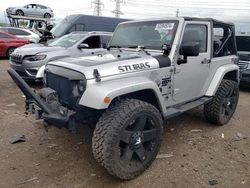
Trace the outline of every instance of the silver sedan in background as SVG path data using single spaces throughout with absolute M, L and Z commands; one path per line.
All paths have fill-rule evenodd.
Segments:
M 78 57 L 82 56 L 93 55 L 104 50 L 107 46 L 111 38 L 112 33 L 108 32 L 76 32 L 64 36 L 58 39 L 51 43 L 47 46 L 40 44 L 34 44 L 26 45 L 23 47 L 18 48 L 11 54 L 10 59 L 10 67 L 15 70 L 24 80 L 29 81 L 40 81 L 43 77 L 44 68 L 47 62 L 67 57 Z
M 29 4 L 22 7 L 10 7 L 6 9 L 6 13 L 9 15 L 27 16 L 41 17 L 46 18 L 50 18 L 54 16 L 53 10 L 49 7 L 43 5 L 35 4 Z

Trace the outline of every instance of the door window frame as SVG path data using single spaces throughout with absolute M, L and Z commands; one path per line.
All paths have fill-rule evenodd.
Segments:
M 209 51 L 209 34 L 210 32 L 208 31 L 209 25 L 209 23 L 203 22 L 187 22 L 189 21 L 185 22 L 184 27 L 182 34 L 181 40 L 179 41 L 181 41 L 180 44 L 182 44 L 183 39 L 186 27 L 188 26 L 186 25 L 196 25 L 205 26 L 206 28 L 206 51 L 200 52 L 200 54 L 207 54 Z

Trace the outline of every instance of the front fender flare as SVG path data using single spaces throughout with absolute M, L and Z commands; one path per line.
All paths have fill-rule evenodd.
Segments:
M 228 65 L 224 65 L 218 68 L 210 84 L 210 85 L 207 90 L 205 95 L 208 96 L 214 96 L 222 80 L 226 74 L 232 71 L 236 71 L 238 72 L 237 77 L 237 81 L 239 81 L 239 67 L 235 64 L 230 64 Z
M 153 91 L 158 101 L 159 106 L 161 112 L 165 112 L 165 109 L 163 105 L 164 101 L 160 91 L 157 85 L 151 80 L 145 77 L 132 77 L 134 78 L 118 79 L 109 81 L 99 82 L 95 82 L 87 86 L 86 90 L 82 96 L 79 102 L 80 105 L 96 109 L 105 109 L 109 107 L 109 105 L 104 102 L 105 97 L 110 97 L 111 101 L 115 98 L 120 96 L 142 90 L 149 89 Z

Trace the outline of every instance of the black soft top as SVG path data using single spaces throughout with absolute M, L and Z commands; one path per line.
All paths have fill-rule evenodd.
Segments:
M 190 17 L 184 17 L 185 21 L 206 21 L 213 22 L 215 24 L 225 25 L 234 27 L 234 23 L 230 22 L 226 22 L 217 20 L 212 18 L 204 18 Z

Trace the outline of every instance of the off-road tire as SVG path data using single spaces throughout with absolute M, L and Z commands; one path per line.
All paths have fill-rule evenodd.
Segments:
M 94 131 L 92 142 L 92 146 L 93 154 L 96 160 L 113 176 L 120 179 L 127 180 L 132 179 L 143 173 L 152 163 L 156 157 L 159 150 L 162 137 L 163 127 L 163 122 L 162 117 L 159 111 L 152 105 L 146 102 L 135 99 L 123 99 L 125 100 L 118 101 L 110 107 L 107 111 L 103 113 L 98 122 Z M 155 145 L 153 145 L 154 149 L 150 150 L 151 154 L 141 159 L 145 159 L 144 160 L 139 168 L 135 170 L 133 165 L 131 165 L 132 158 L 127 166 L 122 164 L 121 155 L 120 157 L 122 151 L 119 144 L 121 137 L 125 130 L 128 125 L 130 126 L 134 119 L 135 128 L 137 126 L 136 117 L 139 118 L 144 116 L 148 117 L 145 126 L 147 126 L 153 122 L 155 122 L 154 126 L 157 131 L 157 138 L 158 139 L 154 138 Z M 133 153 L 132 157 L 136 157 L 136 153 Z M 150 142 L 150 146 L 152 149 L 151 142 Z M 144 145 L 144 142 L 141 143 Z
M 13 47 L 11 47 L 7 50 L 6 55 L 6 57 L 9 58 L 11 54 L 12 52 L 13 54 L 13 51 L 17 48 Z
M 24 16 L 24 12 L 22 10 L 18 9 L 16 12 L 16 15 L 20 16 Z
M 212 100 L 204 106 L 204 114 L 206 118 L 208 121 L 217 125 L 223 125 L 229 122 L 234 113 L 237 106 L 238 101 L 239 97 L 239 86 L 237 82 L 230 80 L 223 79 L 215 95 Z M 226 106 L 230 107 L 230 112 L 226 114 Z M 229 96 L 230 92 L 232 92 L 232 96 Z M 234 100 L 230 101 L 229 100 L 230 97 Z

